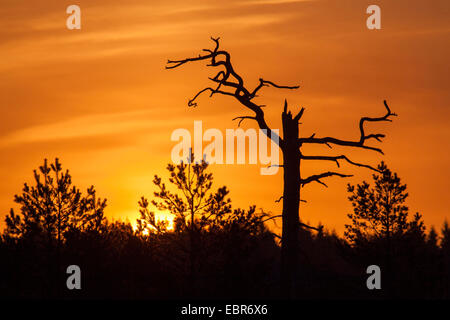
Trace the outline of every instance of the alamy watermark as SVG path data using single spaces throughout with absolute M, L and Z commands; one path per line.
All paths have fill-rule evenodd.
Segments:
M 67 267 L 66 272 L 69 276 L 66 281 L 66 285 L 69 290 L 71 290 L 75 289 L 80 290 L 81 288 L 81 270 L 79 266 L 77 265 L 71 265 Z
M 77 5 L 71 5 L 66 8 L 66 14 L 70 14 L 69 15 L 66 20 L 66 25 L 67 29 L 72 30 L 77 30 L 81 29 L 81 8 Z M 366 21 L 366 25 L 369 30 L 381 29 L 381 8 L 377 5 L 369 5 L 366 10 L 366 14 L 370 14 Z
M 371 265 L 367 267 L 366 272 L 368 274 L 370 274 L 366 282 L 367 288 L 370 290 L 378 289 L 379 291 L 381 288 L 381 270 L 379 266 L 377 265 Z
M 257 164 L 259 157 L 259 162 L 262 166 L 259 172 L 263 175 L 273 175 L 277 173 L 279 169 L 279 129 L 274 129 L 269 132 L 263 129 L 250 129 L 244 130 L 240 128 L 236 129 L 226 129 L 225 134 L 225 140 L 223 133 L 218 129 L 212 128 L 208 129 L 203 132 L 203 124 L 201 120 L 194 121 L 194 131 L 192 136 L 190 130 L 183 128 L 179 128 L 173 131 L 171 137 L 171 141 L 179 141 L 172 149 L 171 158 L 176 165 L 189 158 L 192 149 L 196 160 L 202 159 L 211 164 Z M 208 142 L 207 146 L 203 147 L 203 142 Z M 269 149 L 268 144 L 270 144 L 270 154 L 268 154 Z M 246 150 L 246 149 L 248 149 L 248 156 Z
M 381 10 L 379 6 L 377 5 L 371 5 L 367 7 L 366 12 L 366 13 L 371 15 L 366 19 L 366 25 L 369 30 L 372 30 L 377 29 L 377 30 L 381 29 Z
M 66 13 L 70 15 L 67 19 L 66 21 L 66 25 L 67 29 L 72 30 L 77 29 L 81 29 L 81 10 L 79 6 L 77 5 L 71 5 L 67 7 L 66 12 Z

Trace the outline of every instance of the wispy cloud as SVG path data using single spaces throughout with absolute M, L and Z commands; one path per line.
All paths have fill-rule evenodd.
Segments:
M 170 126 L 170 121 L 152 121 L 152 111 L 138 111 L 132 112 L 109 114 L 101 114 L 78 117 L 76 118 L 51 124 L 33 126 L 13 132 L 5 136 L 0 139 L 0 148 L 23 143 L 30 143 L 47 142 L 59 140 L 117 134 L 124 134 L 150 128 L 154 130 L 161 127 Z

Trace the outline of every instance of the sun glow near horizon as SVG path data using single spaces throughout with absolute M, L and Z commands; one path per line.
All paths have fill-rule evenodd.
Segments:
M 167 230 L 169 231 L 173 231 L 174 229 L 174 223 L 175 215 L 171 213 L 155 210 L 149 210 L 155 213 L 156 222 L 165 221 L 167 222 Z M 131 221 L 129 221 L 134 231 L 137 231 L 137 221 L 140 217 L 139 213 L 135 213 L 131 214 L 130 212 L 123 213 L 123 217 L 126 217 L 128 221 L 130 217 L 135 216 L 135 218 Z M 149 234 L 149 230 L 144 230 L 142 234 L 147 235 Z

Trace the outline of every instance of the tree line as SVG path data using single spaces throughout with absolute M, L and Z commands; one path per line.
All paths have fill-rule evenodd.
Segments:
M 63 169 L 58 159 L 49 164 L 47 160 L 35 171 L 33 185 L 25 183 L 21 193 L 13 197 L 19 208 L 18 213 L 12 209 L 5 219 L 6 226 L 0 237 L 0 273 L 0 296 L 4 298 L 118 298 L 157 299 L 196 297 L 207 298 L 276 298 L 284 296 L 281 274 L 281 237 L 267 226 L 274 217 L 252 205 L 245 209 L 233 207 L 227 187 L 213 188 L 213 177 L 205 161 L 196 162 L 192 155 L 185 163 L 167 166 L 168 182 L 155 174 L 153 182 L 157 189 L 152 199 L 142 197 L 138 204 L 140 215 L 134 229 L 129 222 L 107 220 L 105 213 L 107 201 L 98 196 L 93 185 L 83 192 L 74 185 L 69 171 Z M 343 237 L 329 231 L 322 225 L 311 227 L 300 224 L 298 228 L 298 262 L 294 295 L 298 298 L 443 298 L 450 299 L 450 227 L 445 221 L 439 233 L 434 228 L 426 229 L 422 215 L 418 213 L 411 215 L 405 203 L 408 196 L 406 184 L 382 162 L 373 176 L 373 181 L 348 186 L 348 198 L 352 205 Z M 82 290 L 68 290 L 65 283 L 67 265 L 78 265 L 82 273 Z M 369 290 L 366 286 L 366 267 L 375 264 L 381 268 L 382 290 Z M 154 209 L 170 212 L 174 217 L 173 228 L 169 228 L 167 222 L 156 219 Z

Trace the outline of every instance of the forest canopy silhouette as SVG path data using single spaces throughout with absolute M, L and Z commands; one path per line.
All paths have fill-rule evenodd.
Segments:
M 128 298 L 151 299 L 194 297 L 211 298 L 276 298 L 282 296 L 279 279 L 280 257 L 280 238 L 266 223 L 271 219 L 268 214 L 252 205 L 247 209 L 233 208 L 228 189 L 224 186 L 214 189 L 213 175 L 204 161 L 196 162 L 192 158 L 184 163 L 167 166 L 169 186 L 156 174 L 153 182 L 158 188 L 152 199 L 141 198 L 136 208 L 141 214 L 134 229 L 130 222 L 110 221 L 105 217 L 106 199 L 99 198 L 93 186 L 83 192 L 76 187 L 68 170 L 64 170 L 58 158 L 49 164 L 47 160 L 33 173 L 33 184 L 24 184 L 22 192 L 14 197 L 20 211 L 12 210 L 5 220 L 6 226 L 2 233 L 0 242 L 1 272 L 7 276 L 0 279 L 0 291 L 3 298 Z M 299 240 L 301 244 L 299 274 L 301 286 L 296 290 L 298 298 L 449 298 L 450 278 L 450 227 L 446 221 L 439 232 L 433 229 L 426 230 L 422 216 L 417 213 L 411 217 L 405 202 L 408 195 L 406 184 L 382 162 L 372 181 L 348 186 L 348 197 L 353 206 L 343 238 L 321 226 L 316 230 L 300 229 Z M 365 284 L 367 266 L 376 263 L 383 270 L 383 282 L 388 290 L 368 291 Z M 83 272 L 82 290 L 65 290 L 66 266 L 78 264 Z M 166 223 L 155 219 L 154 209 L 167 210 L 174 215 L 174 228 L 168 228 Z

